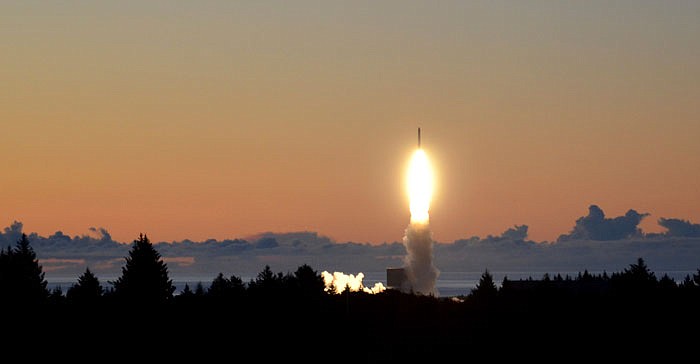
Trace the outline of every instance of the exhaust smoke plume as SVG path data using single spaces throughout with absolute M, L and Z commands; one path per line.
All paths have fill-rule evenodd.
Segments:
M 426 154 L 422 149 L 420 143 L 420 127 L 418 133 L 418 148 L 414 153 L 409 164 L 407 176 L 407 189 L 409 200 L 410 222 L 405 232 L 403 239 L 407 254 L 404 260 L 404 265 L 398 287 L 402 292 L 425 295 L 438 296 L 436 282 L 439 272 L 433 265 L 433 245 L 432 232 L 429 225 L 429 211 L 433 190 L 433 174 Z M 362 281 L 364 274 L 359 272 L 357 276 L 351 274 L 347 275 L 337 271 L 332 274 L 323 270 L 322 275 L 325 285 L 325 292 L 340 293 L 346 290 L 353 291 L 363 291 L 369 293 L 378 293 L 383 291 L 387 288 L 381 283 L 376 283 L 373 288 L 364 287 Z
M 411 222 L 407 228 L 403 241 L 407 251 L 407 255 L 404 259 L 406 276 L 408 280 L 409 285 L 408 289 L 414 293 L 426 295 L 438 296 L 436 282 L 439 272 L 433 265 L 433 245 L 432 234 L 428 223 L 421 223 Z
M 419 148 L 414 154 L 409 166 L 407 182 L 410 204 L 411 218 L 403 239 L 407 254 L 404 260 L 404 268 L 408 284 L 401 287 L 402 291 L 411 292 L 418 294 L 438 296 L 436 282 L 439 272 L 433 265 L 433 241 L 429 223 L 429 209 L 433 188 L 433 175 L 425 152 L 421 149 L 419 143 Z
M 380 282 L 378 282 L 372 287 L 365 287 L 362 281 L 365 275 L 361 272 L 356 275 L 350 274 L 346 274 L 337 271 L 332 274 L 327 271 L 323 271 L 321 274 L 325 284 L 325 291 L 329 291 L 333 290 L 335 293 L 339 294 L 343 292 L 347 289 L 351 292 L 362 291 L 366 293 L 375 294 L 383 291 L 387 288 Z

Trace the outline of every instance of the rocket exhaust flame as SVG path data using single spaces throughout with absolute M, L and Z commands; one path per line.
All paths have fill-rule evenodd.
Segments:
M 432 232 L 429 226 L 429 211 L 433 188 L 433 176 L 427 156 L 420 146 L 420 127 L 418 133 L 418 148 L 414 153 L 409 166 L 407 182 L 411 217 L 403 241 L 408 255 L 404 258 L 406 276 L 410 287 L 403 287 L 413 293 L 437 296 L 436 282 L 439 272 L 432 264 L 433 248 Z
M 414 153 L 409 167 L 407 183 L 410 204 L 411 222 L 423 223 L 427 223 L 429 219 L 429 208 L 432 195 L 433 184 L 432 177 L 432 172 L 426 154 L 422 149 L 418 149 Z
M 421 146 L 421 137 L 420 128 L 418 128 L 418 149 L 414 152 L 408 169 L 407 186 L 411 218 L 403 239 L 407 254 L 404 260 L 404 267 L 405 279 L 400 286 L 402 292 L 438 296 L 436 282 L 439 272 L 433 265 L 433 247 L 432 232 L 429 226 L 429 211 L 433 188 L 433 176 L 427 156 Z M 326 292 L 338 294 L 346 290 L 370 293 L 380 293 L 387 289 L 383 284 L 378 282 L 372 287 L 365 287 L 362 282 L 364 274 L 360 272 L 356 275 L 337 272 L 331 273 L 324 270 L 321 275 L 324 281 Z

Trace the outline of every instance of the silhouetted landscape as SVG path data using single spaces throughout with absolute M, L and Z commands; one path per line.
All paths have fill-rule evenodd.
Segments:
M 700 142 L 700 1 L 163 1 L 0 1 L 0 123 L 3 136 L 0 153 L 0 313 L 0 364 L 89 361 L 122 364 L 234 362 L 250 364 L 365 363 L 433 364 L 549 361 L 594 363 L 656 361 L 662 364 L 696 360 L 700 338 Z
M 514 271 L 562 273 L 615 271 L 623 268 L 638 257 L 642 257 L 657 272 L 693 272 L 700 264 L 700 225 L 683 219 L 659 218 L 658 222 L 666 231 L 662 233 L 643 233 L 638 224 L 648 215 L 631 209 L 624 215 L 607 217 L 599 206 L 590 205 L 588 214 L 572 222 L 572 228 L 553 242 L 539 242 L 528 239 L 528 225 L 518 225 L 505 229 L 500 235 L 481 237 L 475 236 L 450 242 L 435 241 L 433 249 L 434 264 L 443 272 L 474 272 L 475 277 L 486 268 L 494 272 Z M 185 240 L 168 242 L 153 241 L 154 246 L 168 264 L 170 276 L 178 281 L 183 277 L 201 277 L 209 281 L 219 272 L 249 278 L 254 277 L 266 264 L 275 271 L 292 272 L 300 265 L 307 264 L 319 270 L 351 272 L 383 272 L 386 268 L 400 266 L 407 253 L 405 244 L 399 241 L 374 244 L 355 242 L 339 242 L 314 231 L 280 233 L 263 233 L 245 238 L 197 241 Z M 47 236 L 25 230 L 21 222 L 16 221 L 0 231 L 0 248 L 12 247 L 23 233 L 27 234 L 50 282 L 59 280 L 71 282 L 88 267 L 97 277 L 117 278 L 124 258 L 130 247 L 129 241 L 116 241 L 105 228 L 91 228 L 88 234 L 71 236 L 59 231 Z M 682 277 L 676 274 L 673 278 L 677 280 Z
M 700 269 L 679 283 L 665 275 L 658 278 L 641 257 L 619 271 L 594 275 L 584 271 L 575 276 L 545 275 L 539 279 L 505 280 L 498 286 L 489 271 L 484 271 L 478 284 L 467 296 L 442 298 L 388 290 L 373 294 L 347 289 L 338 294 L 325 286 L 321 275 L 309 265 L 301 265 L 292 273 L 273 272 L 267 265 L 250 281 L 220 273 L 210 282 L 189 286 L 176 294 L 167 265 L 146 235 L 140 235 L 131 246 L 118 279 L 103 283 L 87 268 L 64 293 L 60 288 L 48 290 L 44 274 L 27 235 L 23 234 L 16 244 L 0 252 L 0 299 L 5 317 L 5 332 L 19 333 L 42 327 L 41 340 L 69 342 L 81 335 L 81 340 L 106 342 L 135 339 L 184 343 L 189 346 L 229 343 L 241 348 L 256 344 L 272 350 L 269 357 L 320 359 L 342 354 L 342 358 L 356 358 L 365 362 L 397 359 L 450 358 L 457 353 L 468 353 L 473 358 L 494 355 L 494 350 L 530 350 L 538 346 L 536 357 L 552 357 L 553 349 L 582 350 L 586 356 L 589 350 L 615 350 L 643 346 L 646 353 L 667 350 L 677 354 L 693 343 L 699 319 L 695 313 L 700 302 Z M 23 312 L 15 327 L 14 312 Z

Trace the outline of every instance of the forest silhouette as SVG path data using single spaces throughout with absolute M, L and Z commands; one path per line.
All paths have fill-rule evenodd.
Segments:
M 273 272 L 268 265 L 247 282 L 235 275 L 228 277 L 221 272 L 208 284 L 200 283 L 176 293 L 165 262 L 144 233 L 134 240 L 119 277 L 115 281 L 102 283 L 88 267 L 64 293 L 61 288 L 49 290 L 40 264 L 27 236 L 23 234 L 14 247 L 0 250 L 0 305 L 6 334 L 42 326 L 44 337 L 59 341 L 95 338 L 123 340 L 146 338 L 190 345 L 234 344 L 242 348 L 248 345 L 262 345 L 261 357 L 352 358 L 365 362 L 381 362 L 398 359 L 453 358 L 457 352 L 474 358 L 492 356 L 505 349 L 539 357 L 555 357 L 553 348 L 573 350 L 585 355 L 605 349 L 631 353 L 666 351 L 676 354 L 692 347 L 697 340 L 698 317 L 697 312 L 700 302 L 700 270 L 678 283 L 665 274 L 657 278 L 641 257 L 619 272 L 594 274 L 584 271 L 575 276 L 545 275 L 538 279 L 504 280 L 499 287 L 488 269 L 484 271 L 477 285 L 467 296 L 439 297 L 388 290 L 374 294 L 346 289 L 340 293 L 325 286 L 322 276 L 309 265 L 301 265 L 292 273 Z

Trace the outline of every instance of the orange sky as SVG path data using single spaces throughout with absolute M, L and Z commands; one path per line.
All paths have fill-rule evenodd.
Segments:
M 437 172 L 431 222 L 435 239 L 446 242 L 475 235 L 496 235 L 516 224 L 527 224 L 532 240 L 554 240 L 597 203 L 609 216 L 619 216 L 631 208 L 652 214 L 641 225 L 647 231 L 657 231 L 656 218 L 671 217 L 700 221 L 700 42 L 700 3 L 691 1 L 544 2 L 431 2 L 411 1 L 345 2 L 217 2 L 127 1 L 110 4 L 7 1 L 0 10 L 0 123 L 3 139 L 0 145 L 0 226 L 22 220 L 25 230 L 47 235 L 59 230 L 71 235 L 87 233 L 89 227 L 105 227 L 117 241 L 131 241 L 144 231 L 155 241 L 243 237 L 263 231 L 313 230 L 341 241 L 381 243 L 400 240 L 410 217 L 403 183 L 406 164 L 415 145 L 416 127 L 423 128 L 423 145 Z

